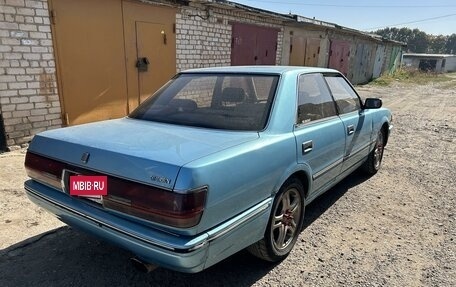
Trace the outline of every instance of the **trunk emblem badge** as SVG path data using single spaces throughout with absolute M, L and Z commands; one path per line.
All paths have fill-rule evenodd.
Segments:
M 171 182 L 171 179 L 165 177 L 153 175 L 151 177 L 152 182 L 153 181 L 158 182 L 164 184 L 168 184 L 168 186 Z
M 88 160 L 89 162 L 90 153 L 86 152 L 84 152 L 81 157 L 81 162 L 85 164 L 87 164 Z

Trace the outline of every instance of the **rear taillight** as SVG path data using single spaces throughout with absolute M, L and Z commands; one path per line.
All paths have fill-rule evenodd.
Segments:
M 62 172 L 66 165 L 66 164 L 44 157 L 37 155 L 33 153 L 27 152 L 25 160 L 25 168 L 28 176 L 33 179 L 42 182 L 58 189 L 61 189 L 61 180 Z
M 186 228 L 194 226 L 198 224 L 202 215 L 206 198 L 207 188 L 205 187 L 184 193 L 178 193 L 164 190 L 150 186 L 114 178 L 108 178 L 108 195 L 103 198 L 103 206 L 115 210 L 148 220 L 175 227 Z
M 148 220 L 163 224 L 181 228 L 186 228 L 194 226 L 198 224 L 201 218 L 204 208 L 208 188 L 204 187 L 180 193 L 165 190 L 155 187 L 111 176 L 108 176 L 108 195 L 103 197 L 103 207 Z M 65 168 L 79 174 L 92 175 L 101 175 L 101 174 L 76 167 L 29 152 L 26 153 L 25 166 L 28 176 L 33 179 L 61 190 L 62 188 L 62 173 Z

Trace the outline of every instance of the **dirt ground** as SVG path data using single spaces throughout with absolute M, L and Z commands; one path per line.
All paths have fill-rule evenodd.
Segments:
M 388 87 L 368 85 L 357 88 L 363 97 L 375 96 L 384 98 L 384 105 L 394 112 L 394 130 L 387 147 L 381 172 L 371 178 L 355 173 L 307 207 L 305 228 L 290 256 L 279 264 L 268 264 L 254 258 L 243 251 L 198 274 L 182 274 L 160 268 L 149 274 L 138 273 L 128 262 L 131 254 L 67 227 L 26 199 L 22 186 L 26 176 L 23 168 L 24 150 L 0 154 L 0 286 L 46 285 L 51 286 L 291 286 L 456 286 L 456 78 L 450 83 L 415 85 L 395 83 Z

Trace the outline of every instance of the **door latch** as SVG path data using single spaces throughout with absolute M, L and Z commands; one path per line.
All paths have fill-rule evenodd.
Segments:
M 139 72 L 147 72 L 148 70 L 148 66 L 150 63 L 147 57 L 139 57 L 136 63 L 136 68 L 137 68 Z
M 354 125 L 349 125 L 347 128 L 347 134 L 350 135 L 354 133 L 355 132 L 355 128 Z
M 312 151 L 313 147 L 313 141 L 311 140 L 309 141 L 303 142 L 302 145 L 302 153 L 305 154 L 306 154 Z
M 163 44 L 166 45 L 167 43 L 167 38 L 166 34 L 164 30 L 163 31 L 162 29 L 161 34 L 163 38 Z

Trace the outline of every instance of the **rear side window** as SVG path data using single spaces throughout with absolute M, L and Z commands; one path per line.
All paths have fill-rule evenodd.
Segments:
M 307 74 L 299 76 L 298 91 L 298 114 L 297 123 L 300 124 L 322 119 L 336 115 L 336 108 L 323 77 L 321 74 Z
M 360 110 L 360 100 L 359 98 L 353 89 L 347 82 L 343 77 L 335 75 L 324 76 L 327 82 L 333 96 L 335 100 L 340 114 L 350 113 L 351 112 Z

